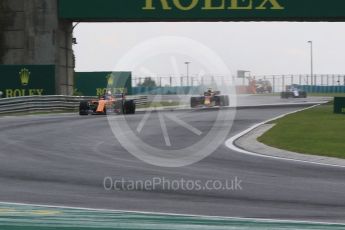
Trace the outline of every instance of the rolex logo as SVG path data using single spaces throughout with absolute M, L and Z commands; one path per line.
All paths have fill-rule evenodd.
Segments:
M 29 83 L 30 78 L 30 74 L 31 74 L 28 69 L 24 68 L 19 72 L 19 74 L 21 83 L 23 86 L 27 86 Z
M 105 78 L 107 78 L 108 84 L 108 86 L 113 86 L 114 82 L 114 78 L 112 74 L 110 74 Z

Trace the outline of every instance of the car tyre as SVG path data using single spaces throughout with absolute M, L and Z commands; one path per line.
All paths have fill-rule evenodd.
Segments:
M 128 100 L 130 101 L 125 101 L 123 110 L 124 114 L 135 114 L 136 106 L 134 100 Z
M 89 107 L 89 102 L 87 101 L 81 101 L 79 105 L 79 115 L 83 116 L 84 115 L 88 115 L 89 113 L 90 105 Z

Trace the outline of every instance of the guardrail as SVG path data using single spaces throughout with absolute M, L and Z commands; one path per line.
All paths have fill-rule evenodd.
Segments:
M 20 97 L 0 99 L 0 114 L 26 113 L 39 112 L 52 112 L 77 111 L 79 106 L 80 101 L 96 99 L 96 97 L 87 97 L 65 96 L 29 96 L 25 97 Z M 133 99 L 137 105 L 146 105 L 148 102 L 148 96 L 127 96 L 127 99 Z

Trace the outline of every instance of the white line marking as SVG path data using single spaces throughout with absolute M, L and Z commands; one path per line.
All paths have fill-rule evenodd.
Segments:
M 322 163 L 310 161 L 294 159 L 267 155 L 257 153 L 248 151 L 240 148 L 235 145 L 235 141 L 250 132 L 262 125 L 284 117 L 293 114 L 300 112 L 319 106 L 320 105 L 315 105 L 313 106 L 284 114 L 268 120 L 255 125 L 243 131 L 227 140 L 225 144 L 228 148 L 234 151 L 245 154 L 253 156 L 256 156 L 265 158 L 276 159 L 295 162 L 313 164 L 317 165 L 326 166 L 336 167 L 345 168 L 345 166 L 332 164 Z M 328 102 L 323 102 L 326 103 Z
M 216 219 L 233 220 L 251 221 L 260 222 L 274 223 L 299 224 L 313 224 L 328 225 L 332 225 L 345 226 L 345 224 L 341 223 L 327 222 L 300 221 L 287 220 L 281 219 L 271 219 L 261 218 L 263 219 L 251 218 L 237 217 L 217 216 L 199 215 L 187 214 L 167 213 L 161 212 L 135 211 L 123 210 L 103 209 L 91 208 L 87 208 L 67 206 L 45 205 L 25 203 L 5 202 L 0 202 L 0 205 L 4 205 L 25 206 L 30 206 L 38 208 L 43 208 L 66 209 L 70 209 L 85 211 L 96 211 L 100 212 L 121 213 L 135 214 L 154 215 L 161 215 L 181 217 L 188 217 Z
M 146 123 L 149 118 L 152 111 L 153 110 L 148 110 L 145 114 L 143 118 L 139 124 L 137 128 L 137 132 L 140 133 L 141 133 L 142 130 Z
M 162 114 L 160 113 L 158 114 L 160 123 L 162 129 L 163 135 L 166 145 L 167 146 L 171 147 L 171 143 L 168 132 L 164 118 Z
M 199 136 L 203 134 L 202 133 L 201 131 L 197 129 L 180 119 L 175 116 L 167 114 L 165 114 L 165 116 L 181 126 L 189 130 L 195 134 Z

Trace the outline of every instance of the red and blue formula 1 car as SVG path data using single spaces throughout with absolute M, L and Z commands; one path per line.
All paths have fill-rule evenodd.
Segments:
M 230 101 L 228 95 L 221 95 L 221 92 L 217 91 L 212 91 L 212 89 L 209 89 L 209 90 L 205 92 L 203 96 L 195 97 L 191 97 L 191 108 L 206 107 L 214 107 L 218 106 L 220 107 L 229 106 Z

